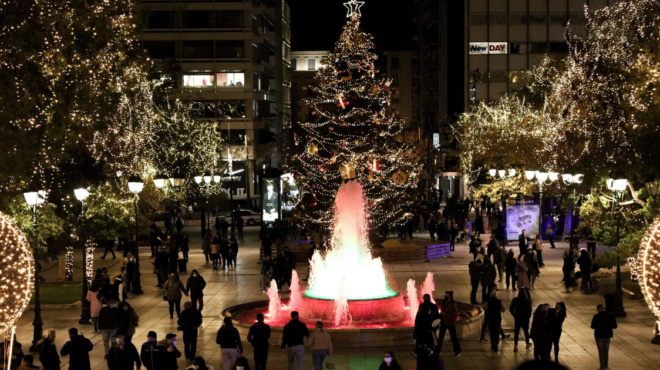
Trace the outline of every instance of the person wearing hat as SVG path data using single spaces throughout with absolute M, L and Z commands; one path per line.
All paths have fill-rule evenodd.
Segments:
M 438 339 L 438 352 L 441 352 L 444 339 L 446 332 L 449 331 L 453 346 L 454 356 L 458 357 L 461 353 L 461 347 L 457 336 L 456 329 L 459 314 L 456 302 L 453 297 L 453 291 L 446 291 L 440 314 L 441 321 L 440 332 Z
M 160 358 L 160 350 L 157 344 L 157 335 L 155 331 L 149 331 L 147 335 L 147 342 L 143 343 L 141 348 L 140 355 L 142 362 L 144 366 L 147 370 L 155 370 L 156 366 L 159 362 Z
M 177 359 L 181 357 L 181 353 L 176 347 L 176 334 L 168 333 L 165 339 L 158 342 L 158 348 L 160 353 L 160 357 L 156 367 L 157 370 L 178 370 Z

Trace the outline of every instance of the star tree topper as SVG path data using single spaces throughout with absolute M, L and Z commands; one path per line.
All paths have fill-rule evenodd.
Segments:
M 350 0 L 352 1 L 347 2 L 343 4 L 348 10 L 347 14 L 347 18 L 357 17 L 361 17 L 361 13 L 360 8 L 364 5 L 365 1 Z

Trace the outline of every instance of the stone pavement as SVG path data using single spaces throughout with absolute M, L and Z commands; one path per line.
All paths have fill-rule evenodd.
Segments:
M 236 272 L 213 272 L 201 253 L 201 243 L 195 229 L 190 228 L 189 234 L 193 236 L 188 271 L 196 267 L 209 283 L 205 291 L 204 322 L 199 335 L 198 354 L 217 370 L 223 370 L 220 348 L 215 344 L 215 335 L 222 322 L 221 312 L 224 308 L 236 304 L 266 299 L 258 287 L 260 266 L 257 262 L 260 243 L 257 236 L 257 228 L 247 228 L 246 239 L 241 245 Z M 568 313 L 561 341 L 560 362 L 572 369 L 599 369 L 598 354 L 593 337 L 593 331 L 589 326 L 597 304 L 605 302 L 601 294 L 566 293 L 561 282 L 561 255 L 567 247 L 567 243 L 556 243 L 558 248 L 553 250 L 546 244 L 544 259 L 546 264 L 532 294 L 534 307 L 542 303 L 566 302 Z M 618 319 L 619 327 L 615 332 L 610 351 L 610 369 L 656 369 L 660 360 L 660 351 L 650 341 L 655 320 L 644 301 L 624 300 L 628 317 Z M 385 264 L 392 289 L 405 293 L 406 281 L 412 277 L 420 285 L 428 271 L 435 273 L 436 297 L 442 297 L 444 290 L 453 290 L 458 301 L 469 302 L 470 287 L 467 266 L 471 259 L 465 244 L 459 244 L 451 257 L 435 260 L 429 263 L 412 261 Z M 133 340 L 138 347 L 144 341 L 149 330 L 155 330 L 161 339 L 169 332 L 176 333 L 176 319 L 169 319 L 167 303 L 162 300 L 162 290 L 153 287 L 157 284 L 149 262 L 149 250 L 143 247 L 141 254 L 144 295 L 130 296 L 128 301 L 136 308 L 141 320 Z M 489 343 L 480 343 L 477 336 L 462 340 L 463 357 L 453 358 L 450 343 L 445 343 L 443 352 L 446 369 L 484 368 L 509 369 L 533 357 L 533 350 L 519 346 L 520 352 L 514 353 L 512 338 L 503 342 L 499 353 L 491 353 Z M 44 329 L 55 328 L 58 332 L 56 343 L 58 350 L 68 339 L 67 328 L 76 326 L 96 345 L 91 355 L 93 369 L 107 369 L 103 356 L 103 347 L 100 333 L 94 333 L 91 325 L 78 325 L 79 309 L 43 309 Z M 408 353 L 410 345 L 392 348 L 358 348 L 336 349 L 334 359 L 338 369 L 377 369 L 385 351 L 394 350 L 404 369 L 415 369 L 415 360 Z M 32 336 L 33 311 L 27 311 L 19 321 L 17 332 L 18 339 L 27 348 Z M 279 349 L 279 343 L 271 343 L 268 369 L 287 369 L 286 357 Z M 507 308 L 503 324 L 505 330 L 514 328 L 508 306 L 515 293 L 501 286 L 500 296 Z M 244 340 L 245 356 L 253 363 L 251 346 Z M 311 351 L 305 350 L 305 369 L 311 369 Z M 299 263 L 298 272 L 302 277 L 306 272 L 307 266 Z M 68 358 L 62 358 L 64 370 L 68 367 Z M 179 369 L 185 369 L 185 359 L 179 361 Z M 183 339 L 178 337 L 178 347 L 182 351 Z M 119 269 L 119 265 L 114 265 L 110 274 Z M 102 250 L 96 251 L 97 259 Z M 103 263 L 112 264 L 112 260 Z

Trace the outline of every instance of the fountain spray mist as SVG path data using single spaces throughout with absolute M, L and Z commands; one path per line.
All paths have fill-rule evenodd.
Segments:
M 419 300 L 417 292 L 416 283 L 414 279 L 409 279 L 407 283 L 407 296 L 408 298 L 410 311 L 409 312 L 411 321 L 414 323 L 419 307 Z
M 389 289 L 381 259 L 372 257 L 368 244 L 368 233 L 367 218 L 364 206 L 363 191 L 361 185 L 356 181 L 350 181 L 339 187 L 335 202 L 335 215 L 333 223 L 333 234 L 331 242 L 331 248 L 323 259 L 316 251 L 311 261 L 311 269 L 309 288 L 305 293 L 306 297 L 335 300 L 341 297 L 347 300 L 372 299 L 390 297 L 399 294 Z M 342 292 L 342 281 L 346 281 L 345 290 Z
M 434 291 L 435 291 L 434 276 L 432 272 L 428 272 L 426 278 L 421 287 L 421 295 L 429 294 L 431 298 L 431 302 L 436 303 L 433 297 Z

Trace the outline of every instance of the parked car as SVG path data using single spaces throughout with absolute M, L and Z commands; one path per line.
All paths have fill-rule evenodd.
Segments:
M 255 212 L 251 210 L 247 210 L 241 209 L 240 211 L 240 215 L 241 215 L 244 221 L 245 225 L 252 226 L 261 223 L 261 214 L 257 212 Z M 224 216 L 225 220 L 230 224 L 231 224 L 231 214 L 227 214 L 229 215 Z

